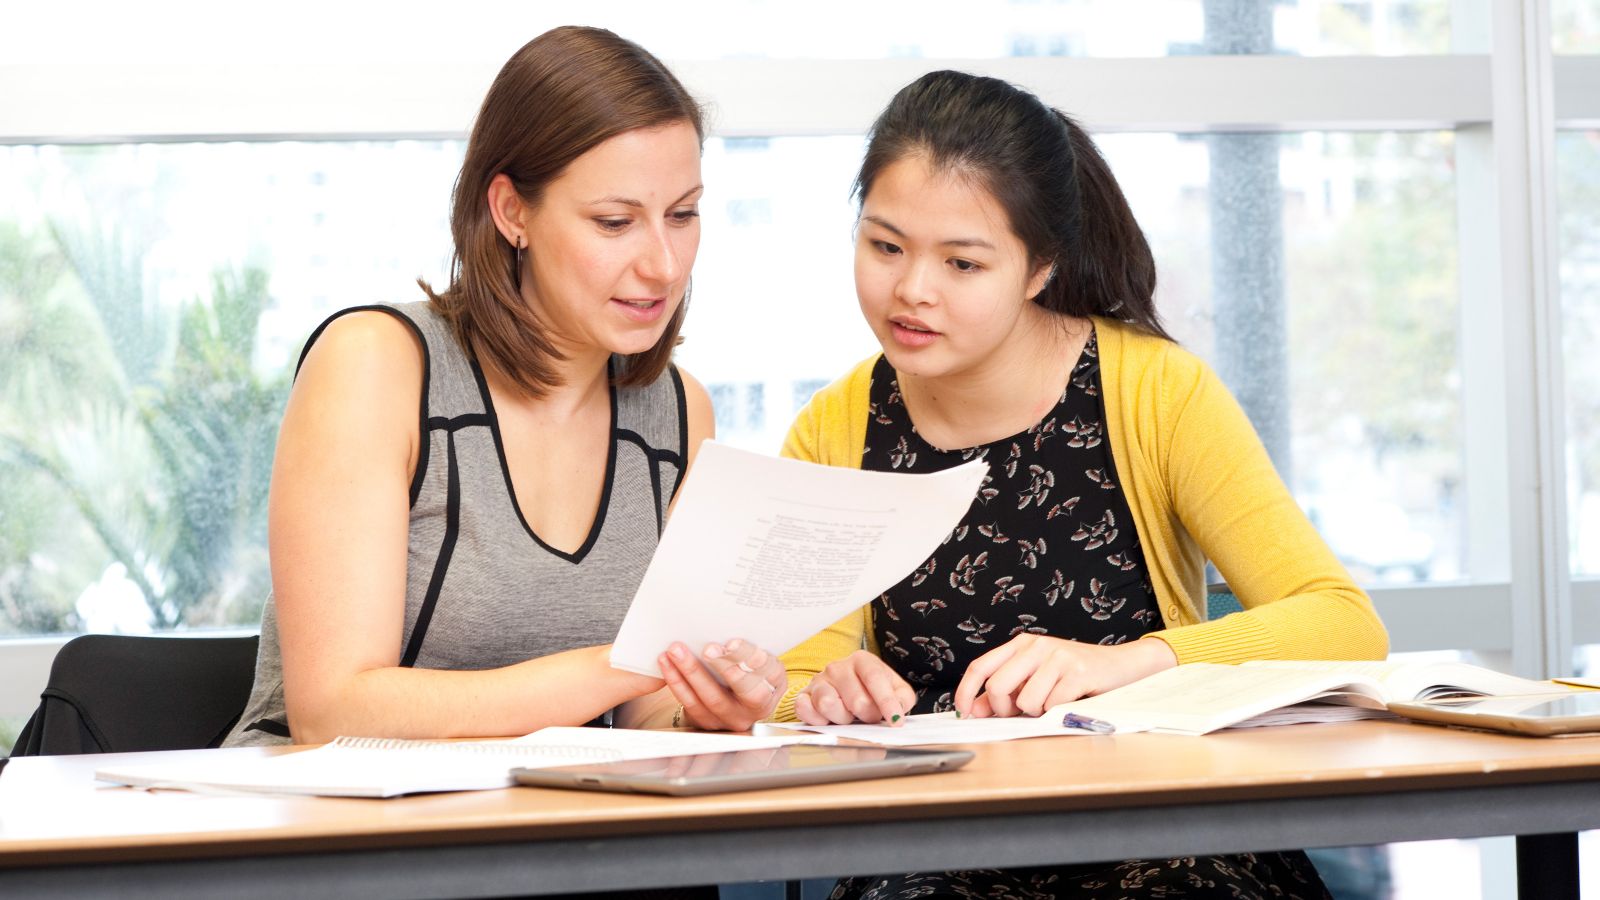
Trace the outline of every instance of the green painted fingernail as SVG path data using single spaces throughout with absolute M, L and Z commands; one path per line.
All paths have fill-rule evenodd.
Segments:
M 901 719 L 901 715 L 896 714 L 891 717 L 891 722 L 897 722 Z
M 963 717 L 961 711 L 957 710 L 955 710 L 955 717 L 959 719 L 959 718 Z

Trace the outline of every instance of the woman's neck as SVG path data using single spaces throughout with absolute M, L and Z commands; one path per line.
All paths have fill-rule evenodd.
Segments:
M 953 450 L 982 445 L 1020 433 L 1038 423 L 1059 401 L 1092 330 L 1089 319 L 1067 318 L 1040 310 L 1041 314 L 988 358 L 967 369 L 932 377 L 898 373 L 900 392 L 919 435 L 934 447 Z
M 526 411 L 536 411 L 540 418 L 557 421 L 578 417 L 593 404 L 609 395 L 609 354 L 601 350 L 562 359 L 551 359 L 549 368 L 556 382 L 547 386 L 539 396 L 531 395 L 507 375 L 489 366 L 484 366 L 484 375 L 499 408 L 513 407 Z

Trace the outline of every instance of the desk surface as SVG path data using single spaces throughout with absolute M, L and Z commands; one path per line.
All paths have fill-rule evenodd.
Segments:
M 1359 722 L 1218 733 L 1201 738 L 1146 734 L 1049 738 L 974 747 L 979 755 L 967 768 L 953 773 L 693 798 L 669 798 L 525 788 L 376 800 L 290 797 L 221 797 L 172 791 L 142 792 L 94 783 L 90 772 L 110 759 L 128 763 L 182 758 L 176 753 L 15 759 L 0 775 L 0 884 L 54 884 L 89 862 L 103 875 L 167 877 L 192 869 L 212 887 L 221 873 L 245 866 L 281 897 L 289 880 L 344 870 L 337 863 L 380 865 L 392 876 L 387 889 L 438 890 L 417 881 L 431 864 L 473 868 L 485 895 L 517 884 L 524 891 L 735 881 L 957 866 L 1004 865 L 1449 837 L 1584 830 L 1600 826 L 1600 737 L 1533 739 L 1390 722 Z M 459 879 L 447 883 L 451 892 L 469 896 L 480 889 Z

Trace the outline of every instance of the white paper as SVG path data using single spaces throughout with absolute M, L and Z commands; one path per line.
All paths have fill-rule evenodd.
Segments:
M 752 736 L 601 728 L 550 727 L 513 740 L 454 742 L 343 738 L 314 749 L 271 757 L 242 757 L 226 751 L 199 760 L 190 754 L 184 763 L 102 767 L 94 773 L 97 780 L 147 788 L 180 789 L 211 793 L 274 794 L 381 797 L 421 792 L 493 789 L 510 786 L 512 767 L 545 767 L 770 748 L 799 743 L 832 743 L 821 736 Z
M 899 725 L 864 724 L 816 726 L 785 722 L 775 727 L 815 733 L 838 739 L 854 739 L 890 746 L 910 746 L 934 744 L 965 744 L 997 742 L 1040 737 L 1069 736 L 1088 736 L 1096 733 L 1062 726 L 1063 712 L 1053 710 L 1040 717 L 1019 717 L 958 718 L 949 712 L 905 717 Z M 1119 721 L 1116 733 L 1128 733 L 1147 729 L 1130 722 L 1125 726 Z
M 979 459 L 933 474 L 884 473 L 825 466 L 750 453 L 709 441 L 703 444 L 610 653 L 613 667 L 659 676 L 656 658 L 675 640 L 698 652 L 707 644 L 743 638 L 773 653 L 785 652 L 891 587 L 922 564 L 958 524 L 970 506 L 988 467 Z

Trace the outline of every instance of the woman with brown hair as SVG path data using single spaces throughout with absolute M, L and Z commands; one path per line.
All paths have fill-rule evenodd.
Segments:
M 568 27 L 542 34 L 509 59 L 490 88 L 474 125 L 455 190 L 451 223 L 455 247 L 450 285 L 439 291 L 422 282 L 426 302 L 345 310 L 316 329 L 303 353 L 278 441 L 268 516 L 273 589 L 265 610 L 255 687 L 228 745 L 323 742 L 336 736 L 439 737 L 523 734 L 548 725 L 615 719 L 616 725 L 677 724 L 737 731 L 770 713 L 787 680 L 777 659 L 739 640 L 706 648 L 702 658 L 678 643 L 660 657 L 670 683 L 610 668 L 607 648 L 645 571 L 678 485 L 714 423 L 707 392 L 672 364 L 699 239 L 701 110 L 675 77 L 648 52 L 606 30 Z

